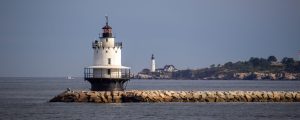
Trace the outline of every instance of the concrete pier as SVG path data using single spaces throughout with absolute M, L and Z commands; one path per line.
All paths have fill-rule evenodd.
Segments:
M 66 91 L 54 97 L 50 102 L 84 102 L 105 103 L 112 103 L 135 102 L 300 102 L 300 91 L 177 91 L 155 90 L 133 90 L 129 91 Z

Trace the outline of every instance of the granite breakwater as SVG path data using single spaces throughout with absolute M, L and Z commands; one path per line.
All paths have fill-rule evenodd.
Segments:
M 130 91 L 66 91 L 56 96 L 49 101 L 52 102 L 84 102 L 105 103 L 112 103 L 135 102 L 300 102 L 300 91 L 176 91 L 154 90 L 132 90 Z

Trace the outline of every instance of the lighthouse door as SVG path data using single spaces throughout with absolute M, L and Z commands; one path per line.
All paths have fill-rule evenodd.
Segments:
M 111 69 L 107 69 L 107 74 L 110 75 L 111 75 Z

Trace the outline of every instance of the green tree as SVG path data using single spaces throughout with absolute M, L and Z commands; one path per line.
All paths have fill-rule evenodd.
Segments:
M 230 68 L 234 65 L 233 64 L 232 62 L 228 62 L 224 64 L 224 67 L 226 68 Z
M 259 58 L 251 57 L 249 61 L 249 63 L 253 65 L 253 67 L 255 67 L 259 66 L 260 63 L 260 59 Z
M 285 70 L 289 72 L 295 72 L 297 68 L 296 69 L 296 65 L 295 67 L 294 64 L 295 62 L 293 58 L 284 57 L 281 62 L 281 63 L 285 65 Z
M 282 64 L 289 65 L 293 65 L 295 62 L 293 58 L 284 57 L 281 62 Z
M 277 58 L 274 56 L 269 56 L 267 60 L 267 61 L 271 63 L 272 62 L 277 62 Z

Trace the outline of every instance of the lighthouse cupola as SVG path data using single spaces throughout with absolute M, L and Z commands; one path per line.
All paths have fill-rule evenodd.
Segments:
M 102 28 L 103 30 L 102 37 L 113 37 L 112 34 L 112 29 L 108 24 L 108 16 L 106 16 L 106 25 Z

